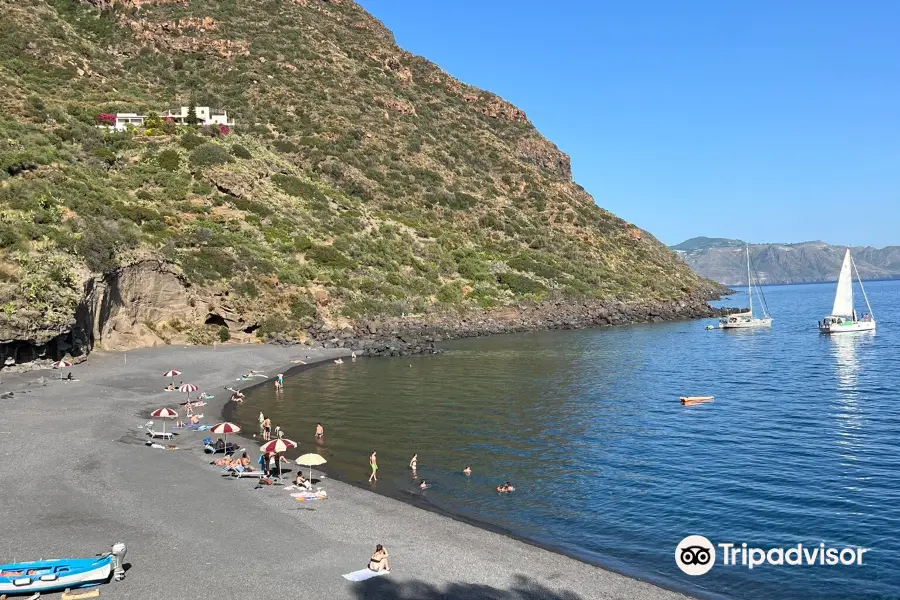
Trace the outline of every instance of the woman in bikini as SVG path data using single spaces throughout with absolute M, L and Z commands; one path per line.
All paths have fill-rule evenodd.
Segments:
M 389 556 L 387 552 L 380 543 L 378 544 L 368 564 L 368 569 L 375 572 L 386 571 L 390 572 Z

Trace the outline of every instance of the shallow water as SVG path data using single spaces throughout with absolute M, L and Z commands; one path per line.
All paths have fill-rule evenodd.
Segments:
M 376 448 L 380 466 L 377 490 L 406 496 L 448 512 L 490 524 L 580 558 L 698 595 L 743 598 L 900 598 L 900 460 L 896 451 L 900 425 L 897 411 L 900 282 L 873 282 L 865 288 L 879 321 L 877 335 L 819 336 L 814 323 L 830 310 L 834 284 L 764 287 L 776 324 L 770 331 L 704 331 L 704 321 L 502 336 L 448 343 L 442 356 L 363 360 L 319 367 L 288 378 L 285 391 L 278 394 L 268 385 L 250 391 L 237 419 L 252 428 L 261 409 L 307 452 L 318 451 L 328 459 L 331 472 L 347 480 L 364 482 L 368 477 L 367 455 Z M 716 566 L 706 575 L 694 578 L 679 572 L 674 560 L 675 545 L 688 534 L 757 547 L 848 545 L 870 547 L 862 566 Z M 715 395 L 715 402 L 693 407 L 679 406 L 679 395 Z M 317 420 L 326 428 L 325 442 L 317 447 L 312 436 Z M 509 479 L 518 491 L 500 496 L 492 488 Z M 418 481 L 413 478 L 406 464 L 418 452 Z M 467 463 L 475 471 L 470 478 L 459 473 Z M 416 485 L 423 478 L 432 487 L 423 493 Z

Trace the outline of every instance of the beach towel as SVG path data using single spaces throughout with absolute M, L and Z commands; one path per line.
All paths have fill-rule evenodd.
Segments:
M 376 572 L 367 568 L 341 575 L 342 577 L 349 581 L 358 582 L 364 581 L 371 578 L 389 574 L 391 571 L 380 571 Z

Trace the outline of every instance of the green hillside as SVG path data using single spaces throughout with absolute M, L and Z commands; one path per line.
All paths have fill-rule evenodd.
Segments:
M 0 28 L 0 325 L 7 340 L 70 327 L 87 280 L 142 260 L 158 259 L 170 265 L 199 299 L 213 298 L 262 332 L 300 332 L 316 319 L 338 324 L 366 317 L 499 307 L 552 297 L 567 299 L 673 300 L 713 295 L 717 290 L 650 235 L 602 209 L 571 178 L 569 158 L 539 134 L 520 110 L 494 95 L 459 82 L 428 61 L 399 49 L 384 26 L 350 0 L 239 1 L 97 0 L 86 4 L 70 0 L 3 1 Z M 130 112 L 151 115 L 190 103 L 227 110 L 237 124 L 229 130 L 184 126 L 153 119 L 129 132 L 111 132 L 97 126 L 99 114 Z

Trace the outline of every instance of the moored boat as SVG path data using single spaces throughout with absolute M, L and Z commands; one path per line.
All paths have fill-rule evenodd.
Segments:
M 0 594 L 22 594 L 38 592 L 42 593 L 68 589 L 74 589 L 102 584 L 108 581 L 112 575 L 118 580 L 124 579 L 124 558 L 126 551 L 125 544 L 119 543 L 114 545 L 109 553 L 93 558 L 81 558 L 44 560 L 0 565 Z
M 866 331 L 875 331 L 876 323 L 864 288 L 857 270 L 856 274 L 868 311 L 860 319 L 854 306 L 853 291 L 853 273 L 856 269 L 849 249 L 847 248 L 838 280 L 832 311 L 818 325 L 820 332 L 827 334 Z
M 748 309 L 739 313 L 732 314 L 719 320 L 718 328 L 723 329 L 742 329 L 766 327 L 772 327 L 773 318 L 768 313 L 768 308 L 757 279 L 757 293 L 760 298 L 762 306 L 762 317 L 754 317 L 753 310 L 753 279 L 751 273 L 751 265 L 748 245 L 746 249 L 748 286 L 747 284 L 748 305 Z

